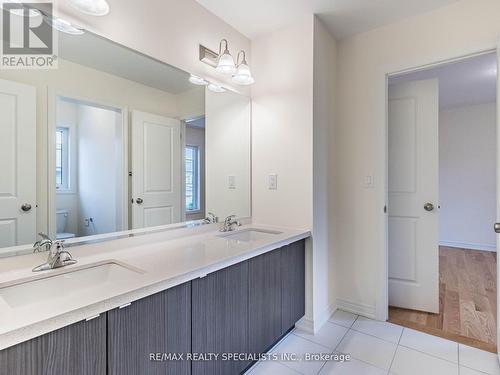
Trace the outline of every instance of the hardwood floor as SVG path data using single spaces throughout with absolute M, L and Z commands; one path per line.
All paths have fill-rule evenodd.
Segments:
M 492 252 L 444 247 L 440 247 L 439 265 L 440 275 L 440 314 L 435 314 L 393 307 L 389 307 L 389 321 L 404 326 L 439 336 L 492 352 L 497 352 L 496 339 L 496 313 L 497 309 L 496 296 L 496 253 Z

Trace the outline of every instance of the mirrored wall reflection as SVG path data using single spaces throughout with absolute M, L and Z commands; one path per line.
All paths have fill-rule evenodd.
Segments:
M 8 254 L 12 246 L 33 244 L 39 231 L 47 233 L 52 237 L 72 241 L 81 237 L 203 219 L 209 211 L 222 218 L 230 214 L 246 217 L 250 215 L 250 98 L 232 92 L 214 93 L 189 82 L 187 73 L 85 31 L 83 35 L 59 34 L 59 60 L 57 70 L 0 70 L 0 159 L 4 176 L 0 182 L 0 249 L 0 257 Z

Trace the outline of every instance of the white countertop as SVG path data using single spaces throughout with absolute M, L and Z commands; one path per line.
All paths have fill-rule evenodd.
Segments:
M 229 241 L 220 237 L 219 224 L 208 225 L 192 228 L 186 228 L 148 234 L 98 243 L 75 246 L 68 249 L 79 263 L 50 271 L 32 272 L 32 268 L 46 261 L 47 253 L 39 253 L 0 259 L 0 289 L 11 285 L 56 275 L 98 263 L 115 262 L 139 271 L 126 273 L 121 277 L 105 283 L 106 287 L 101 287 L 96 280 L 88 279 L 88 288 L 71 291 L 57 289 L 47 293 L 47 297 L 24 301 L 19 298 L 23 302 L 14 306 L 10 305 L 0 296 L 0 350 L 99 314 L 207 274 L 240 262 L 310 236 L 310 231 L 267 226 L 254 223 L 244 225 L 237 230 L 260 229 L 281 232 L 265 239 L 249 242 Z

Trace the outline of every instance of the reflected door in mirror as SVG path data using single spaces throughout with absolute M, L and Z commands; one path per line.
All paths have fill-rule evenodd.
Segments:
M 179 120 L 140 111 L 132 111 L 132 201 L 132 225 L 134 229 L 139 228 L 163 225 L 179 222 L 181 217 L 181 125 Z
M 14 246 L 34 242 L 36 234 L 36 116 L 36 89 L 32 86 L 4 80 L 0 80 L 0 168 L 1 172 L 0 185 L 0 247 Z

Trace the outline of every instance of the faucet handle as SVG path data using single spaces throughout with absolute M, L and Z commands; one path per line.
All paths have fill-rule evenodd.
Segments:
M 41 239 L 50 240 L 50 237 L 46 234 L 42 232 L 40 232 L 37 234 L 41 237 L 43 238 Z

